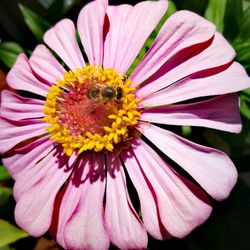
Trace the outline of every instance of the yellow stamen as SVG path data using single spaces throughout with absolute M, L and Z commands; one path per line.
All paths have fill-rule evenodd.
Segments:
M 104 150 L 113 151 L 114 149 L 114 144 L 117 144 L 123 141 L 127 141 L 130 137 L 129 133 L 130 127 L 137 124 L 140 116 L 138 105 L 139 100 L 133 92 L 134 90 L 131 86 L 131 81 L 128 77 L 119 75 L 116 70 L 110 68 L 104 69 L 99 65 L 98 67 L 88 65 L 84 68 L 80 68 L 76 69 L 76 72 L 69 71 L 64 74 L 64 78 L 57 80 L 58 84 L 51 86 L 50 91 L 47 96 L 45 106 L 43 110 L 45 114 L 44 121 L 49 124 L 46 129 L 51 135 L 50 139 L 55 141 L 61 144 L 66 155 L 70 156 L 75 150 L 79 154 L 87 150 L 93 150 L 96 152 Z M 119 87 L 122 91 L 122 96 L 111 103 L 113 113 L 107 115 L 108 120 L 110 120 L 110 124 L 102 127 L 103 133 L 93 133 L 89 131 L 82 132 L 82 129 L 76 134 L 72 132 L 70 128 L 61 120 L 60 115 L 62 105 L 58 102 L 63 102 L 64 98 L 67 94 L 64 90 L 69 90 L 73 89 L 76 91 L 81 88 L 87 88 L 90 86 L 95 86 L 94 84 L 111 87 L 115 90 Z M 63 113 L 67 112 L 67 108 L 63 108 Z M 100 102 L 99 96 L 96 100 Z

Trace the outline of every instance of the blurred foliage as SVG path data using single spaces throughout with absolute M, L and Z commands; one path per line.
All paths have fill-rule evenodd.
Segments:
M 212 22 L 216 25 L 217 29 L 219 32 L 223 32 L 224 26 L 224 19 L 225 11 L 227 0 L 219 0 L 221 1 L 214 0 L 210 0 L 207 7 L 204 17 Z
M 23 17 L 26 24 L 39 42 L 42 42 L 43 40 L 43 35 L 45 32 L 47 30 L 52 26 L 45 20 L 40 16 L 33 11 L 21 4 L 19 4 L 20 11 L 22 12 Z
M 179 10 L 183 9 L 192 11 L 197 13 L 203 16 L 207 8 L 209 0 L 174 0 L 174 2 L 176 5 L 178 10 Z M 222 0 L 218 0 L 219 3 Z
M 5 170 L 4 166 L 0 166 L 0 181 L 3 181 L 11 179 L 10 178 L 10 176 L 6 169 Z
M 150 238 L 149 249 L 155 249 L 208 250 L 212 249 L 219 250 L 246 250 L 250 249 L 250 239 L 248 235 L 250 231 L 250 170 L 249 166 L 250 154 L 250 89 L 240 92 L 241 102 L 241 110 L 243 125 L 243 130 L 239 135 L 227 133 L 215 130 L 195 128 L 183 126 L 180 132 L 183 136 L 193 140 L 197 139 L 206 141 L 206 143 L 227 153 L 237 166 L 239 173 L 239 180 L 229 199 L 220 203 L 214 202 L 214 212 L 208 221 L 183 240 L 173 239 L 163 242 Z M 7 72 L 14 63 L 19 53 L 24 52 L 29 54 L 38 43 L 42 42 L 44 32 L 62 18 L 69 17 L 75 22 L 80 9 L 88 1 L 80 0 L 0 0 L 0 68 Z M 159 24 L 149 37 L 129 71 L 130 74 L 150 47 L 166 19 L 177 10 L 185 9 L 193 11 L 213 22 L 217 26 L 217 30 L 225 36 L 237 52 L 236 60 L 240 62 L 250 74 L 250 0 L 171 0 L 167 11 Z M 36 240 L 14 226 L 14 203 L 12 193 L 13 182 L 4 167 L 0 165 L 0 250 L 29 249 L 59 249 L 54 242 L 43 237 Z M 111 0 L 110 4 L 119 4 L 122 2 Z M 127 1 L 127 3 L 134 4 L 140 1 Z M 46 234 L 46 238 L 51 237 Z
M 23 50 L 21 46 L 17 43 L 13 42 L 3 42 L 1 43 L 0 44 L 0 57 L 4 64 L 9 68 L 11 68 L 15 62 L 18 55 L 23 52 Z
M 28 237 L 28 234 L 24 232 L 16 227 L 5 221 L 1 219 L 0 220 L 0 247 L 2 247 L 14 242 L 22 238 Z

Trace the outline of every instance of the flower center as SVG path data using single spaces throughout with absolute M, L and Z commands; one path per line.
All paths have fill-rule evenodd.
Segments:
M 57 80 L 58 84 L 52 85 L 46 99 L 45 107 L 43 111 L 46 115 L 43 120 L 48 123 L 47 131 L 52 134 L 50 139 L 60 143 L 63 147 L 65 152 L 69 157 L 76 149 L 78 154 L 84 151 L 89 150 L 99 151 L 104 150 L 113 151 L 115 144 L 127 141 L 133 136 L 133 128 L 138 122 L 140 115 L 138 108 L 138 102 L 140 101 L 133 92 L 134 90 L 131 86 L 131 80 L 125 76 L 121 76 L 113 69 L 104 69 L 100 66 L 87 66 L 83 69 L 78 68 L 75 73 L 71 71 L 64 73 L 64 80 Z

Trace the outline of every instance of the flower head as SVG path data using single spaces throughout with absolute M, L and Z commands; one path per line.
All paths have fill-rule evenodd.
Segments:
M 96 0 L 83 7 L 78 18 L 77 27 L 83 51 L 77 41 L 74 23 L 68 19 L 62 20 L 44 34 L 45 45 L 38 45 L 28 60 L 24 53 L 20 55 L 7 77 L 8 85 L 17 90 L 18 94 L 8 91 L 2 92 L 0 150 L 4 155 L 4 163 L 15 180 L 14 195 L 17 202 L 15 213 L 16 223 L 33 236 L 39 236 L 50 230 L 60 245 L 67 249 L 108 249 L 110 242 L 121 249 L 141 249 L 147 247 L 147 233 L 158 239 L 165 239 L 172 236 L 182 238 L 207 219 L 212 211 L 207 194 L 217 200 L 226 199 L 236 182 L 237 172 L 228 156 L 217 150 L 194 143 L 162 128 L 159 124 L 174 125 L 202 126 L 236 133 L 240 132 L 239 99 L 235 92 L 250 87 L 250 80 L 242 66 L 233 61 L 236 52 L 216 30 L 215 26 L 201 17 L 188 11 L 178 11 L 165 22 L 152 45 L 130 76 L 126 74 L 147 39 L 167 10 L 168 1 L 142 2 L 134 6 L 127 5 L 111 6 L 104 0 Z M 128 178 L 132 181 L 140 202 L 140 217 L 130 198 L 126 183 Z M 179 165 L 187 175 L 182 176 L 173 164 Z M 202 101 L 195 98 L 207 97 Z M 88 61 L 84 60 L 84 52 Z
M 128 141 L 133 135 L 133 127 L 137 124 L 140 115 L 137 104 L 139 100 L 133 93 L 133 89 L 130 87 L 131 81 L 125 76 L 120 76 L 115 70 L 110 68 L 103 70 L 100 65 L 97 70 L 94 66 L 88 66 L 82 69 L 77 69 L 76 73 L 69 71 L 64 74 L 64 80 L 58 80 L 59 84 L 51 86 L 50 91 L 46 98 L 46 102 L 44 112 L 47 116 L 43 120 L 51 125 L 47 129 L 52 135 L 49 139 L 54 140 L 62 145 L 64 149 L 64 153 L 70 156 L 76 149 L 78 155 L 84 151 L 93 150 L 97 152 L 105 150 L 113 151 L 114 145 Z

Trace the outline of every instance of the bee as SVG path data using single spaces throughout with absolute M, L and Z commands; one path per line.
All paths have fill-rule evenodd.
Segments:
M 125 82 L 127 81 L 129 77 L 125 75 L 122 77 L 122 81 Z
M 122 89 L 121 87 L 117 87 L 116 89 L 110 86 L 102 85 L 95 85 L 93 86 L 92 86 L 88 89 L 87 94 L 88 99 L 93 100 L 99 100 L 110 101 L 114 100 L 119 101 L 122 97 Z
M 116 96 L 117 100 L 120 100 L 122 97 L 122 92 L 123 92 L 121 87 L 117 87 L 117 92 Z

